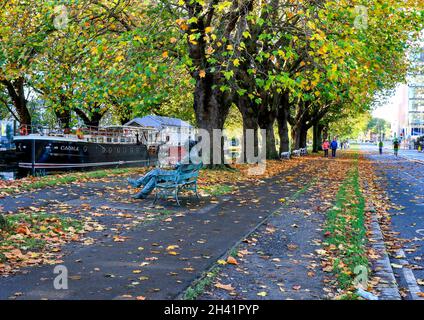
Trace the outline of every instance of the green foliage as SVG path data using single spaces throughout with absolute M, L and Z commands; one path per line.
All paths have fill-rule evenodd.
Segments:
M 369 121 L 366 128 L 367 130 L 372 132 L 381 136 L 385 135 L 389 133 L 390 135 L 391 124 L 387 120 L 378 118 L 373 118 L 369 120 Z
M 212 94 L 228 94 L 230 102 L 239 106 L 239 97 L 247 98 L 254 113 L 263 110 L 275 111 L 275 98 L 282 94 L 288 94 L 291 107 L 291 116 L 307 124 L 325 117 L 327 122 L 338 121 L 337 115 L 349 112 L 360 114 L 369 109 L 378 92 L 387 92 L 404 79 L 409 66 L 405 53 L 412 49 L 423 27 L 423 14 L 415 1 L 401 2 L 395 0 L 369 1 L 366 6 L 366 17 L 356 10 L 364 1 L 327 1 L 320 3 L 302 0 L 293 5 L 291 0 L 252 2 L 248 0 L 233 2 L 218 0 L 212 4 L 198 0 L 191 1 L 165 0 L 150 2 L 139 0 L 117 1 L 102 0 L 28 1 L 10 0 L 1 5 L 0 34 L 0 82 L 22 80 L 27 88 L 34 88 L 33 97 L 41 98 L 48 109 L 46 113 L 33 110 L 41 116 L 77 116 L 87 122 L 96 122 L 108 113 L 115 122 L 124 122 L 132 117 L 152 113 L 194 120 L 193 105 Z M 4 82 L 0 86 L 1 110 L 9 112 L 5 106 L 13 107 Z M 65 6 L 68 19 L 59 29 L 55 23 L 60 14 L 56 11 L 59 4 Z M 200 95 L 192 96 L 199 83 L 214 84 Z
M 353 112 L 347 115 L 346 116 L 343 112 L 340 117 L 331 122 L 329 126 L 329 130 L 332 136 L 337 136 L 340 140 L 349 139 L 356 139 L 362 134 L 366 133 L 368 124 L 371 118 L 370 112 L 359 113 L 359 114 Z

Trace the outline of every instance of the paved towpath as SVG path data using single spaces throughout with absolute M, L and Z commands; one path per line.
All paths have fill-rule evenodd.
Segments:
M 68 245 L 63 249 L 64 255 L 62 264 L 69 270 L 69 290 L 54 290 L 53 285 L 54 274 L 52 265 L 30 268 L 19 274 L 5 278 L 0 278 L 0 299 L 124 299 L 142 296 L 148 299 L 174 299 L 229 249 L 268 216 L 282 205 L 279 199 L 289 197 L 302 188 L 316 174 L 303 164 L 299 166 L 266 180 L 242 184 L 235 194 L 224 196 L 216 200 L 206 199 L 185 203 L 182 208 L 177 208 L 171 203 L 163 203 L 159 206 L 153 206 L 151 200 L 143 201 L 128 200 L 128 194 L 123 191 L 123 182 L 113 178 L 108 182 L 77 184 L 69 187 L 53 188 L 21 195 L 17 198 L 9 197 L 0 200 L 0 205 L 8 211 L 15 211 L 22 207 L 37 205 L 49 212 L 67 212 L 67 214 L 91 214 L 107 228 L 95 232 L 91 235 L 95 240 L 94 244 L 86 246 L 79 244 Z M 286 176 L 291 176 L 290 181 L 286 180 Z

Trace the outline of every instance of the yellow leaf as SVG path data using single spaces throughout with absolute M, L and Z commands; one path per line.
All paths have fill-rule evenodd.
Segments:
M 264 297 L 267 296 L 267 292 L 263 291 L 256 294 L 259 296 L 260 296 Z
M 167 58 L 168 56 L 168 51 L 164 51 L 162 54 L 163 59 L 164 58 Z
M 208 26 L 210 27 L 206 27 L 205 29 L 205 33 L 209 33 L 212 32 L 213 28 L 212 30 L 212 27 Z
M 199 76 L 200 78 L 204 78 L 206 75 L 206 74 L 205 70 L 200 70 L 199 72 Z

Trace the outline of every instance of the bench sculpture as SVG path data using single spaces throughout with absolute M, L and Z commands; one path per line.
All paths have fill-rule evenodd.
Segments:
M 291 155 L 290 152 L 282 152 L 281 155 L 281 159 L 285 159 L 289 160 Z
M 308 154 L 307 149 L 308 148 L 301 148 L 300 151 L 300 155 L 304 156 Z
M 197 183 L 199 172 L 203 165 L 201 162 L 200 164 L 195 164 L 181 165 L 176 171 L 169 174 L 164 174 L 156 176 L 156 192 L 155 196 L 154 203 L 160 198 L 167 198 L 171 196 L 175 199 L 178 205 L 181 206 L 180 201 L 178 197 L 179 192 L 185 190 L 185 191 L 189 190 L 193 191 L 199 200 L 198 188 Z
M 292 153 L 292 155 L 297 157 L 301 156 L 301 150 L 294 150 Z

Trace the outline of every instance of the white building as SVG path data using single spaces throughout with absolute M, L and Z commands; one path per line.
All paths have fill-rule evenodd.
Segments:
M 194 141 L 195 134 L 195 130 L 193 126 L 186 122 L 180 119 L 160 116 L 153 115 L 149 115 L 142 118 L 135 118 L 124 125 L 129 126 L 143 126 L 152 127 L 158 130 L 160 134 L 160 140 L 169 144 L 167 145 L 181 146 L 185 144 L 189 139 Z
M 399 137 L 407 144 L 418 137 L 424 135 L 424 74 L 420 73 L 413 73 L 408 76 L 407 84 L 403 84 L 398 87 L 395 98 L 397 109 L 393 115 L 392 126 L 392 131 L 394 136 Z M 417 67 L 417 71 L 424 66 L 424 47 L 420 53 L 413 57 L 413 64 Z

